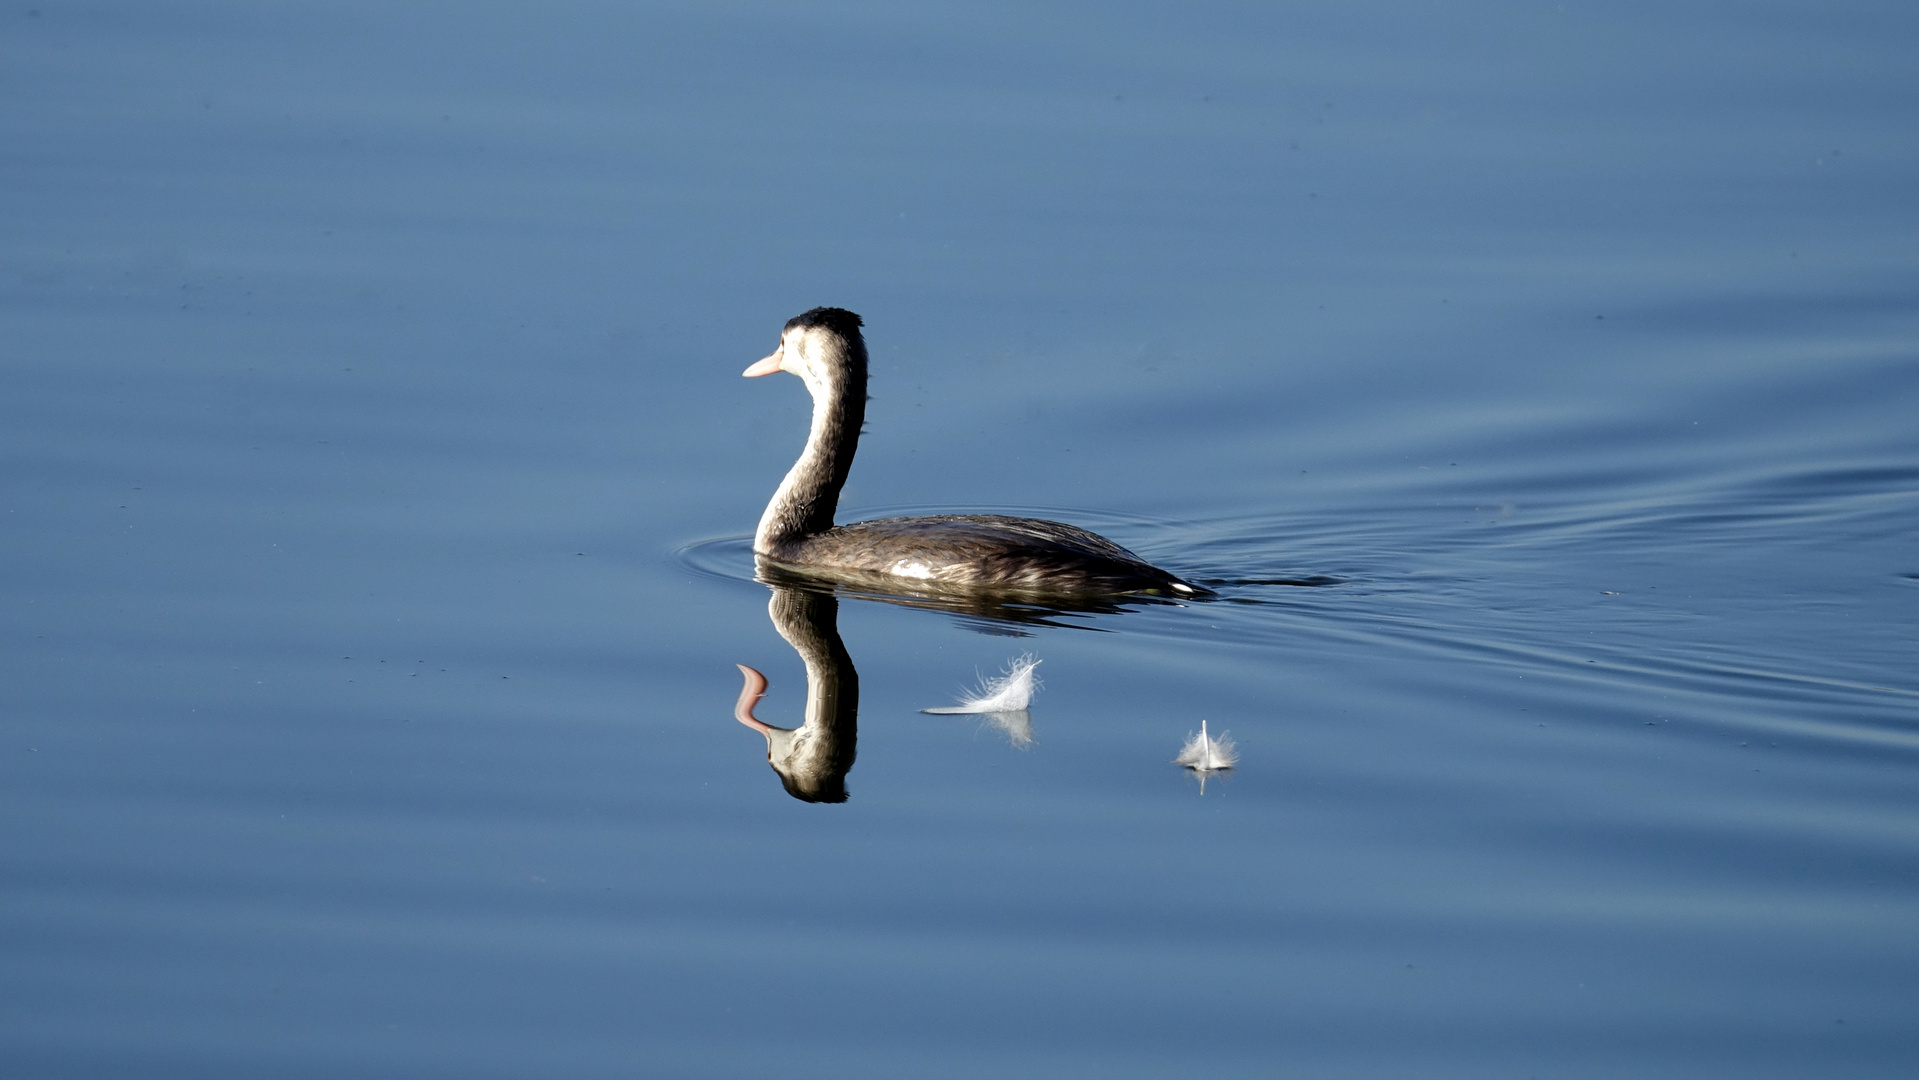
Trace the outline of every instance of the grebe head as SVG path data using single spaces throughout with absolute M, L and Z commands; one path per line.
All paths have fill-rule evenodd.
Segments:
M 800 376 L 816 397 L 840 376 L 850 373 L 865 374 L 866 351 L 860 327 L 864 324 L 860 316 L 848 310 L 830 307 L 815 307 L 789 320 L 783 331 L 779 346 L 772 354 L 754 364 L 743 372 L 744 377 L 756 377 L 783 371 Z

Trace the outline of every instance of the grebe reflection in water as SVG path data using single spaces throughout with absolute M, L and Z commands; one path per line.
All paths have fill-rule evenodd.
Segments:
M 791 588 L 774 588 L 767 610 L 777 630 L 799 654 L 805 666 L 808 686 L 803 725 L 794 729 L 776 727 L 759 720 L 752 711 L 768 685 L 763 674 L 741 663 L 744 684 L 735 709 L 735 719 L 766 736 L 768 761 L 791 796 L 808 802 L 839 803 L 849 798 L 844 779 L 854 764 L 857 746 L 858 674 L 837 630 L 837 598 L 830 594 Z

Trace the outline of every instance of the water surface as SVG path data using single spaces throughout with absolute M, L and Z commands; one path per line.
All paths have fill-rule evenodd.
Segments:
M 1919 1053 L 1919 681 L 1913 677 L 1919 583 L 1919 226 L 1917 20 L 1899 5 L 1319 6 L 644 9 L 614 4 L 258 7 L 46 3 L 0 13 L 0 462 L 6 674 L 0 714 L 0 1056 L 17 1076 L 697 1076 L 1906 1077 Z M 844 804 L 796 801 L 732 711 L 744 662 L 771 678 L 760 718 L 799 726 L 808 682 L 741 541 L 804 437 L 807 401 L 795 379 L 739 380 L 792 313 L 825 302 L 868 318 L 874 397 L 844 516 L 979 509 L 1064 518 L 1219 589 L 1216 601 L 1012 620 L 841 596 L 831 624 L 859 681 Z M 980 718 L 924 715 L 1025 651 L 1043 659 L 1027 746 Z M 1238 741 L 1241 766 L 1200 786 L 1171 760 L 1202 720 Z

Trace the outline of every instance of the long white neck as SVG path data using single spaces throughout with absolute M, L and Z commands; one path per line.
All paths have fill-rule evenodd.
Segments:
M 866 398 L 866 361 L 863 348 L 849 348 L 837 338 L 819 334 L 810 344 L 826 353 L 802 375 L 813 398 L 813 411 L 807 444 L 766 507 L 755 534 L 755 553 L 779 557 L 784 547 L 832 528 L 838 500 L 854 458 L 864 417 Z

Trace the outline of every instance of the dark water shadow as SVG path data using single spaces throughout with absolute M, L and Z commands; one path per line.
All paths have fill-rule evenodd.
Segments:
M 985 591 L 951 592 L 902 588 L 898 579 L 874 575 L 870 579 L 846 575 L 827 577 L 807 573 L 754 556 L 748 537 L 733 537 L 696 542 L 678 549 L 674 555 L 682 565 L 708 578 L 735 583 L 755 582 L 764 586 L 946 613 L 971 630 L 994 636 L 1024 637 L 1041 627 L 1107 632 L 1088 620 L 1155 607 L 1183 607 L 1220 600 L 1220 596 L 1203 594 L 1177 598 L 1138 594 L 1109 597 L 1068 597 Z
M 774 587 L 892 604 L 896 606 L 947 613 L 972 630 L 998 636 L 1030 636 L 1029 627 L 1066 628 L 1105 632 L 1103 628 L 1077 620 L 1125 613 L 1152 606 L 1179 606 L 1210 601 L 1213 597 L 1195 597 L 1191 601 L 1142 595 L 1073 598 L 982 592 L 952 592 L 901 590 L 890 581 L 819 577 L 760 559 L 756 563 L 755 580 Z

